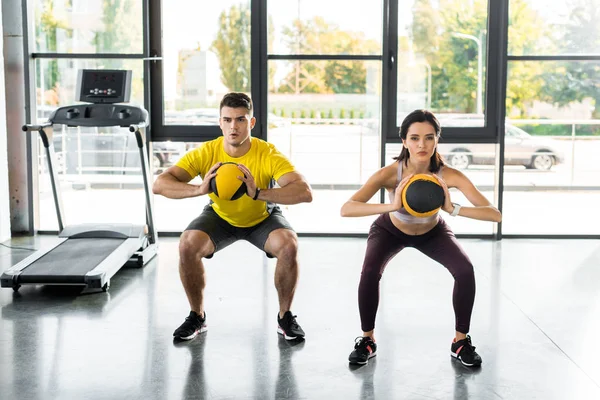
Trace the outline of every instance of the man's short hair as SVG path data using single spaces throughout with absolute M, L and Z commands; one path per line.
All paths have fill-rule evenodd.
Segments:
M 253 105 L 252 101 L 249 96 L 244 93 L 236 92 L 232 92 L 225 95 L 221 101 L 219 109 L 220 113 L 223 107 L 238 108 L 245 108 L 251 117 L 253 114 Z

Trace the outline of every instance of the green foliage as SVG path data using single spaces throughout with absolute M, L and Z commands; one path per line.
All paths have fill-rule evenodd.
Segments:
M 329 110 L 328 118 L 333 119 L 334 117 L 334 113 L 332 109 Z
M 303 108 L 303 110 L 301 110 L 300 114 L 300 118 L 306 118 L 306 112 Z
M 50 52 L 57 52 L 57 31 L 66 29 L 68 25 L 66 21 L 62 20 L 56 18 L 54 8 L 54 2 L 50 0 L 44 0 L 36 9 L 36 20 L 40 21 L 36 26 L 36 38 L 38 49 Z M 39 82 L 43 85 L 41 89 L 43 91 L 51 90 L 58 91 L 58 84 L 60 80 L 60 74 L 58 66 L 58 60 L 49 60 L 39 65 L 42 67 L 36 69 L 36 76 Z M 41 79 L 41 68 L 45 69 L 44 74 L 44 80 Z
M 311 119 L 315 119 L 316 118 L 316 114 L 315 110 L 311 109 L 310 112 L 310 117 Z
M 346 117 L 346 110 L 342 108 L 340 111 L 339 116 L 340 119 L 345 119 Z
M 361 61 L 332 60 L 326 61 L 298 60 L 289 63 L 290 68 L 287 75 L 276 89 L 277 93 L 353 93 L 360 94 L 377 88 L 368 88 L 367 84 L 365 63 Z M 380 51 L 378 43 L 366 39 L 363 32 L 354 32 L 342 31 L 337 25 L 327 23 L 323 17 L 318 16 L 306 21 L 297 19 L 289 26 L 283 28 L 283 41 L 294 54 L 347 54 L 358 53 L 376 54 Z
M 210 49 L 216 54 L 219 60 L 221 69 L 221 82 L 231 91 L 250 92 L 251 74 L 250 34 L 251 24 L 249 5 L 245 4 L 233 5 L 228 12 L 224 11 L 220 14 L 218 22 L 219 29 L 215 39 L 212 44 Z
M 552 99 L 553 103 L 558 106 L 567 106 L 573 102 L 580 102 L 587 98 L 592 98 L 594 109 L 591 116 L 596 119 L 600 119 L 600 67 L 599 63 L 576 62 L 566 62 L 564 63 L 548 63 L 540 77 L 543 81 L 542 90 L 542 96 Z M 591 53 L 600 46 L 600 7 L 595 6 L 593 2 L 585 0 L 574 0 L 570 8 L 570 17 L 560 40 L 561 50 L 569 54 Z
M 572 136 L 572 132 L 573 126 L 570 124 L 541 124 L 523 125 L 519 124 L 517 126 L 532 135 L 537 136 Z M 594 125 L 575 125 L 575 134 L 577 137 L 584 136 L 600 136 L 600 126 Z

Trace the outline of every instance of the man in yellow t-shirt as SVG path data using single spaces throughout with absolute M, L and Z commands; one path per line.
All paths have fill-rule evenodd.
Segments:
M 265 252 L 267 256 L 277 258 L 275 273 L 275 285 L 279 296 L 278 332 L 288 340 L 303 339 L 305 334 L 290 310 L 298 278 L 297 235 L 283 215 L 277 204 L 295 204 L 313 201 L 311 188 L 302 175 L 297 172 L 291 162 L 271 144 L 250 135 L 255 123 L 252 100 L 244 93 L 228 93 L 221 101 L 219 122 L 223 136 L 188 152 L 173 166 L 164 171 L 156 180 L 152 192 L 174 199 L 178 199 L 208 195 L 211 200 L 197 219 L 192 221 L 181 236 L 179 249 L 180 255 L 179 273 L 191 309 L 190 314 L 174 333 L 175 340 L 191 340 L 199 333 L 206 331 L 206 314 L 204 308 L 205 271 L 202 258 L 211 258 L 213 254 L 238 240 L 246 240 Z M 211 192 L 209 181 L 217 174 L 216 170 L 224 162 L 236 162 L 240 171 L 240 179 L 246 184 L 247 194 L 234 201 L 221 200 Z M 203 179 L 199 186 L 188 183 L 198 175 Z M 273 181 L 280 187 L 274 188 Z

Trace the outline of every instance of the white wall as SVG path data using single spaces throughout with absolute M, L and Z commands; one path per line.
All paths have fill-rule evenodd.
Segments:
M 0 243 L 10 238 L 10 217 L 9 198 L 8 175 L 7 140 L 6 108 L 5 97 L 5 90 L 3 41 L 0 39 L 0 128 Z M 0 32 L 3 32 L 2 25 L 2 11 L 0 7 Z

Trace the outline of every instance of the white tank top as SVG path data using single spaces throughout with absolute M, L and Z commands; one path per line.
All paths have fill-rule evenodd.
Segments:
M 396 218 L 402 222 L 412 224 L 425 224 L 437 220 L 439 212 L 436 213 L 428 217 L 416 217 L 408 213 L 406 209 L 403 206 L 401 209 L 392 213 Z M 395 191 L 399 184 L 402 179 L 402 173 L 404 161 L 398 161 L 398 169 L 396 182 L 394 191 L 388 191 L 390 202 L 393 202 L 395 195 Z

